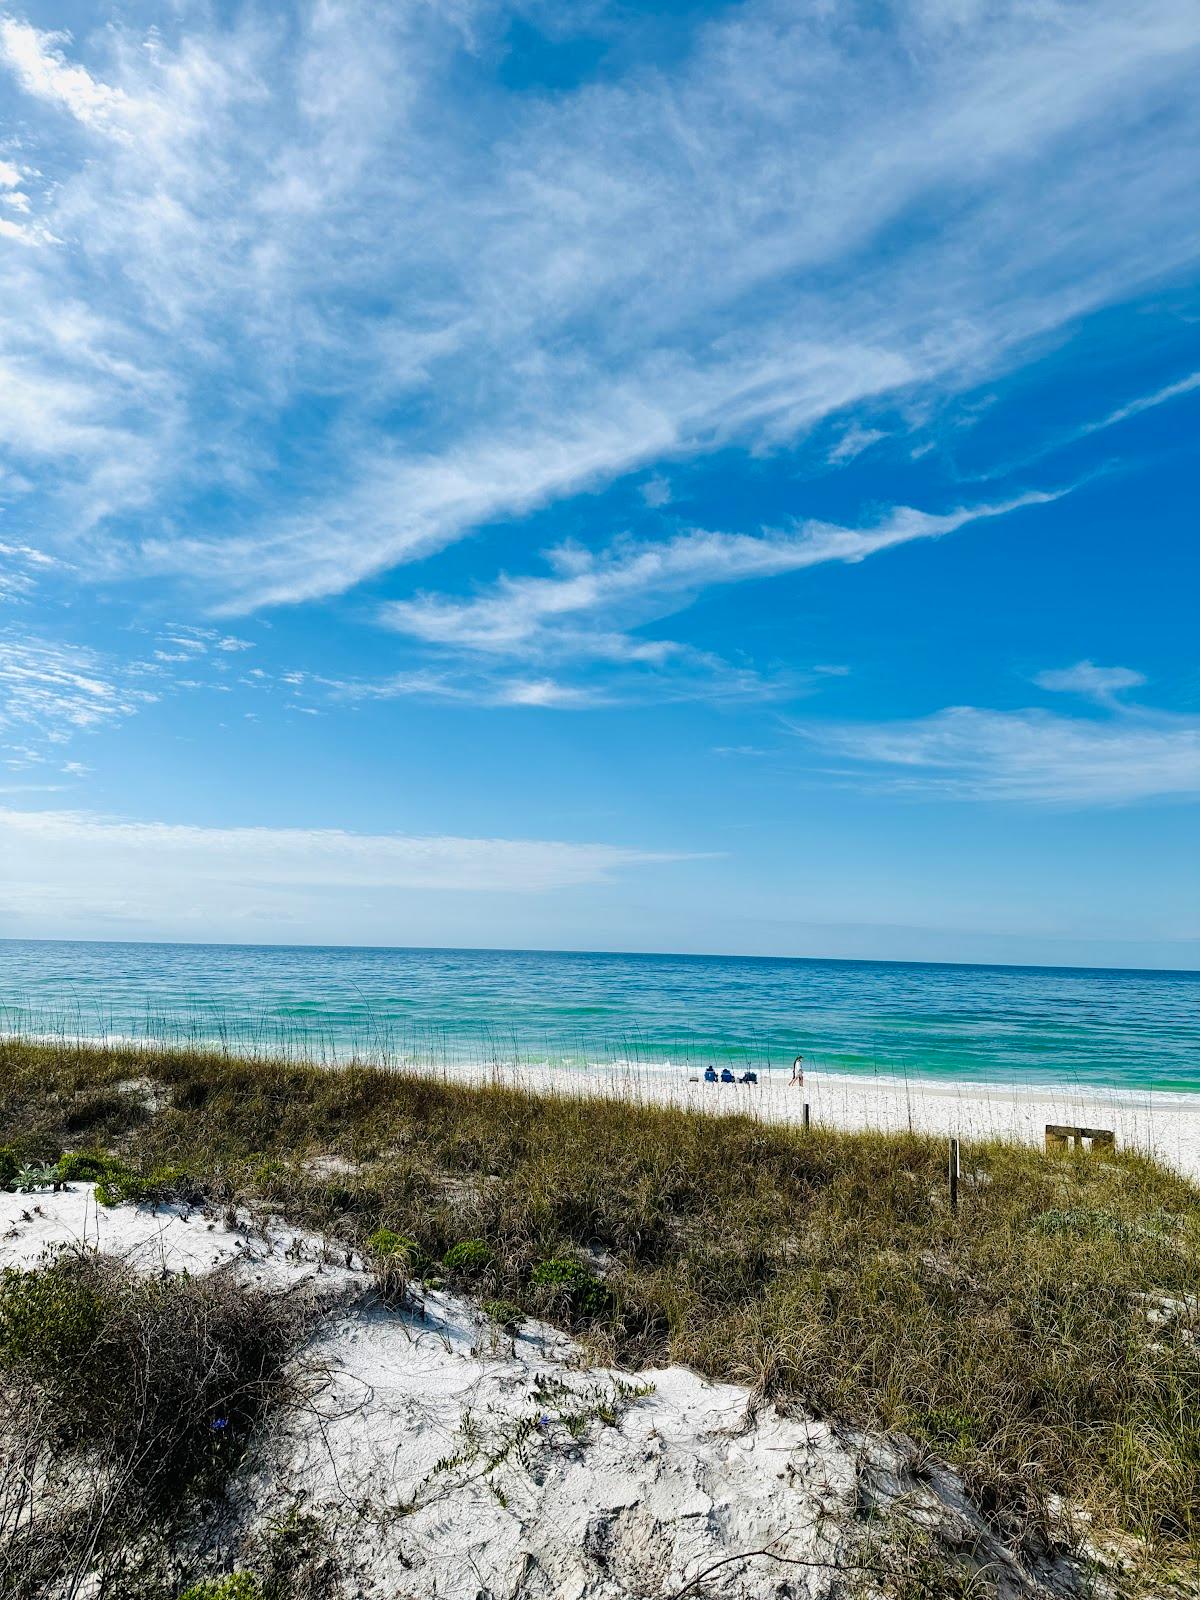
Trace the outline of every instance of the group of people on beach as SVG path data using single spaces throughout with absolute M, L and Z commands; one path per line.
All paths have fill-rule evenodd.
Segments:
M 751 1084 L 756 1084 L 758 1080 L 756 1071 L 747 1069 L 740 1078 L 736 1077 L 728 1067 L 723 1068 L 719 1075 L 713 1066 L 709 1064 L 704 1073 L 704 1081 L 714 1083 L 718 1082 L 732 1084 L 736 1083 Z
M 718 1073 L 714 1066 L 710 1064 L 703 1073 L 704 1081 L 709 1083 L 742 1084 L 757 1084 L 758 1078 L 756 1071 L 748 1069 L 738 1078 L 727 1065 Z M 804 1082 L 803 1055 L 797 1055 L 794 1060 L 790 1085 L 803 1088 Z

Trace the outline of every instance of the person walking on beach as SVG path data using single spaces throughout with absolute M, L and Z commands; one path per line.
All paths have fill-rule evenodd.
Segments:
M 791 1082 L 791 1086 L 797 1086 L 803 1088 L 804 1082 L 803 1056 L 798 1054 L 794 1060 Z

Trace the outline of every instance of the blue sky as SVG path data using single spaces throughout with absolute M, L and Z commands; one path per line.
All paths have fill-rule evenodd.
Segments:
M 1186 966 L 1200 953 L 1197 426 L 1200 421 L 1200 12 L 1190 0 L 700 5 L 420 3 L 272 6 L 180 4 L 0 10 L 0 931 L 11 935 L 558 947 Z

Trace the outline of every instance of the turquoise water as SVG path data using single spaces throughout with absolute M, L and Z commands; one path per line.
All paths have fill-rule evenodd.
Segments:
M 786 1072 L 798 1050 L 817 1068 L 850 1073 L 905 1073 L 957 1080 L 1200 1091 L 1200 973 L 1183 973 L 710 957 L 482 951 L 0 941 L 0 1030 L 209 1041 L 235 1048 L 332 1058 L 346 1055 L 439 1062 L 552 1062 L 582 1069 L 594 1063 L 630 1062 L 646 1070 L 712 1061 Z

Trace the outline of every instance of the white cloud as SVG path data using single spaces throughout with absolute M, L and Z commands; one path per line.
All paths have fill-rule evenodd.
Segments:
M 671 483 L 664 476 L 655 474 L 640 486 L 640 494 L 645 504 L 653 509 L 658 509 L 669 503 L 672 497 Z
M 578 709 L 608 703 L 600 689 L 564 684 L 546 676 L 534 679 L 496 675 L 439 672 L 423 669 L 392 674 L 379 680 L 333 680 L 316 675 L 285 674 L 283 682 L 294 681 L 297 694 L 303 682 L 330 691 L 336 700 L 441 699 L 488 706 Z
M 830 451 L 827 458 L 831 464 L 839 465 L 856 458 L 873 445 L 888 436 L 884 430 L 853 425 L 844 432 Z
M 0 294 L 24 316 L 0 331 L 11 452 L 37 479 L 25 513 L 106 576 L 138 571 L 186 578 L 232 609 L 332 594 L 391 564 L 415 560 L 499 516 L 519 515 L 622 473 L 729 445 L 760 451 L 897 386 L 937 393 L 1022 360 L 1032 341 L 1195 261 L 1200 239 L 1186 150 L 1200 116 L 1192 91 L 1200 16 L 1188 0 L 1098 0 L 1091 6 L 1001 4 L 957 22 L 942 7 L 898 6 L 891 28 L 846 30 L 835 11 L 750 0 L 692 28 L 691 43 L 669 66 L 641 67 L 555 96 L 508 95 L 488 72 L 489 7 L 364 7 L 305 7 L 288 26 L 261 12 L 174 7 L 148 38 L 117 21 L 73 42 L 7 18 L 0 47 L 23 97 L 29 161 L 54 174 L 32 220 L 62 246 L 3 254 Z M 315 432 L 298 449 L 292 423 L 304 415 Z
M 22 244 L 35 246 L 40 242 L 33 231 L 24 225 L 0 216 L 0 238 L 7 238 Z
M 514 680 L 504 685 L 499 692 L 500 703 L 516 706 L 559 708 L 573 708 L 598 704 L 599 695 L 593 690 L 564 684 L 548 678 L 530 680 Z
M 797 730 L 821 747 L 853 762 L 863 780 L 898 790 L 961 799 L 1049 804 L 1081 807 L 1129 804 L 1156 798 L 1200 795 L 1200 719 L 1163 714 L 1095 720 L 1061 716 L 1034 710 L 1001 712 L 971 707 L 952 707 L 921 719 L 893 723 L 812 725 Z
M 1040 687 L 1049 691 L 1076 694 L 1107 702 L 1120 691 L 1143 686 L 1147 680 L 1143 674 L 1135 670 L 1122 667 L 1101 667 L 1086 659 L 1067 668 L 1042 670 L 1032 680 Z
M 38 580 L 48 568 L 58 564 L 33 547 L 22 544 L 11 544 L 0 541 L 0 601 L 26 597 L 35 589 Z
M 254 648 L 253 642 L 231 635 L 224 635 L 215 629 L 186 624 L 178 624 L 159 635 L 158 646 L 154 652 L 154 660 L 164 663 L 194 662 L 215 652 L 218 666 L 224 668 L 219 658 Z
M 1114 410 L 1105 417 L 1085 430 L 1090 433 L 1114 425 L 1194 391 L 1200 387 L 1200 372 L 1194 372 L 1183 379 L 1140 397 Z
M 0 17 L 0 59 L 6 61 L 27 93 L 56 105 L 90 128 L 124 136 L 136 106 L 123 91 L 98 81 L 83 67 L 68 60 L 60 47 L 71 42 L 68 34 L 42 32 L 12 17 Z
M 59 744 L 74 732 L 123 718 L 152 697 L 144 691 L 127 689 L 115 680 L 105 662 L 89 649 L 43 640 L 0 634 L 0 734 L 19 728 Z
M 213 677 L 178 676 L 176 670 L 181 663 L 191 672 L 227 673 L 230 647 L 249 648 L 249 641 L 233 640 L 214 630 L 177 625 L 160 638 L 169 648 L 155 648 L 146 659 L 117 658 L 80 644 L 34 636 L 11 628 L 0 632 L 0 748 L 10 765 L 25 765 L 46 759 L 48 746 L 59 747 L 78 734 L 115 724 L 167 696 L 185 690 L 227 690 L 228 685 Z M 0 545 L 0 558 L 9 552 L 25 560 L 35 572 L 50 561 L 41 552 Z M 0 570 L 0 600 L 5 596 L 5 574 Z
M 344 924 L 376 927 L 391 912 L 393 937 L 402 937 L 405 925 L 396 919 L 396 892 L 538 896 L 603 882 L 615 874 L 687 858 L 611 845 L 554 841 L 351 833 L 332 829 L 212 828 L 108 819 L 80 812 L 0 810 L 0 909 L 8 922 L 47 917 L 69 924 L 77 919 L 94 927 L 156 928 L 178 932 L 267 923 L 282 927 L 295 918 L 312 924 L 318 912 Z
M 1194 392 L 1200 387 L 1200 371 L 1125 403 L 1100 418 L 1058 433 L 1050 432 L 1036 448 L 1025 453 L 1020 460 L 1020 469 L 1026 469 L 1074 442 L 1094 435 L 1136 416 Z M 1017 469 L 1011 461 L 975 475 L 978 482 L 1004 478 Z
M 570 544 L 547 553 L 555 575 L 501 579 L 492 591 L 467 601 L 432 595 L 387 604 L 380 615 L 387 626 L 409 636 L 458 651 L 524 656 L 550 652 L 572 657 L 660 663 L 683 650 L 671 642 L 635 640 L 618 630 L 679 611 L 706 587 L 771 577 L 831 562 L 855 563 L 884 550 L 918 540 L 942 537 L 972 522 L 1052 500 L 1055 496 L 1034 491 L 1005 502 L 932 514 L 906 507 L 895 508 L 882 522 L 859 530 L 811 520 L 790 529 L 747 535 L 691 529 L 663 542 L 620 540 L 598 554 Z

